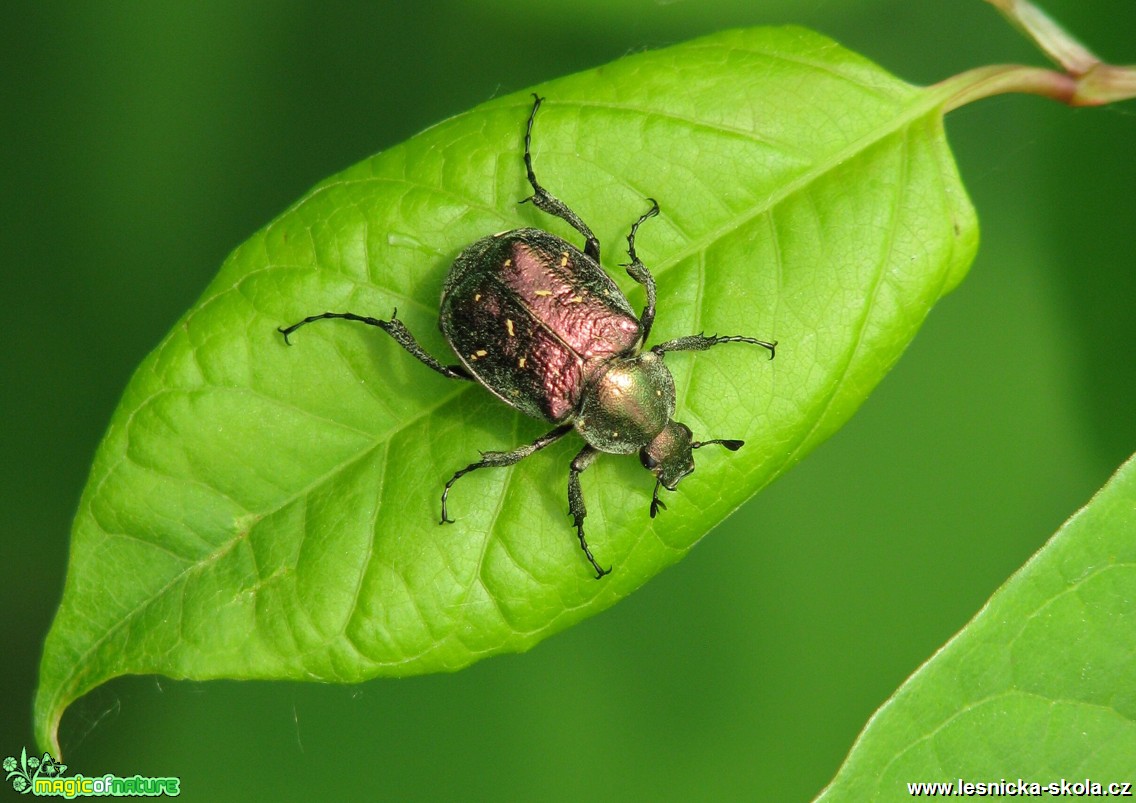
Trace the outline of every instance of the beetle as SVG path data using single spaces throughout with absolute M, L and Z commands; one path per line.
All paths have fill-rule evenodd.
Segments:
M 656 287 L 652 274 L 636 255 L 635 241 L 640 226 L 661 211 L 655 200 L 630 228 L 626 272 L 645 289 L 646 305 L 638 318 L 620 289 L 600 265 L 600 243 L 585 221 L 537 182 L 531 153 L 533 124 L 544 99 L 535 94 L 525 129 L 523 163 L 534 195 L 522 200 L 567 223 L 584 238 L 583 250 L 548 232 L 526 227 L 484 237 L 465 248 L 454 261 L 442 288 L 439 327 L 460 362 L 447 366 L 425 351 L 393 311 L 390 321 L 348 312 L 323 312 L 278 329 L 287 345 L 296 329 L 318 320 L 343 319 L 381 328 L 414 357 L 444 377 L 478 382 L 505 403 L 533 417 L 556 424 L 551 431 L 530 443 L 505 452 L 483 451 L 481 459 L 453 473 L 441 495 L 441 524 L 452 523 L 447 512 L 448 493 L 460 477 L 482 468 L 510 466 L 543 449 L 575 429 L 586 443 L 569 464 L 568 503 L 581 549 L 599 579 L 612 571 L 599 565 L 584 535 L 586 510 L 579 478 L 600 453 L 638 454 L 642 465 L 657 477 L 650 507 L 651 518 L 667 505 L 658 497 L 661 489 L 674 491 L 679 481 L 694 470 L 693 450 L 715 443 L 736 452 L 744 443 L 736 439 L 693 440 L 691 429 L 673 419 L 676 400 L 674 380 L 663 359 L 669 351 L 703 351 L 722 343 L 747 343 L 764 347 L 774 359 L 776 343 L 743 336 L 692 335 L 663 342 L 643 351 L 656 315 Z

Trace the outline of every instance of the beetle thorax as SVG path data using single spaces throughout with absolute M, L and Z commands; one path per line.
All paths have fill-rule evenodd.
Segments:
M 586 441 L 600 451 L 618 454 L 632 454 L 651 441 L 665 428 L 675 410 L 675 389 L 673 379 L 661 356 L 650 351 L 635 357 L 615 360 L 585 388 L 575 426 Z

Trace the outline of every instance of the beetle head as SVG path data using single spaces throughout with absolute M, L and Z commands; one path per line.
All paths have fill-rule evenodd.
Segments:
M 653 519 L 659 510 L 667 507 L 659 497 L 660 488 L 675 491 L 679 481 L 694 471 L 693 450 L 709 444 L 719 444 L 732 451 L 740 449 L 744 441 L 731 439 L 717 439 L 699 442 L 693 441 L 691 430 L 684 424 L 671 420 L 657 436 L 640 450 L 640 460 L 643 466 L 655 474 L 657 481 L 653 494 L 650 514 Z

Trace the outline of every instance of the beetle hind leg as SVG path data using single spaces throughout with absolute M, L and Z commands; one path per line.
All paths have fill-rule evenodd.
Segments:
M 598 239 L 584 221 L 563 202 L 548 192 L 537 180 L 532 163 L 531 146 L 533 124 L 538 110 L 544 99 L 534 93 L 534 104 L 528 120 L 524 140 L 524 161 L 529 182 L 534 191 L 533 195 L 521 201 L 521 203 L 530 202 L 539 209 L 565 221 L 586 239 L 584 253 L 598 263 L 600 262 L 600 245 Z

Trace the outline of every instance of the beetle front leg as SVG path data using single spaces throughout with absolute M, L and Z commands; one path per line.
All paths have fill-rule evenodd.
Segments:
M 590 445 L 585 445 L 571 462 L 569 476 L 568 494 L 570 514 L 573 518 L 579 541 L 587 559 L 597 573 L 596 579 L 600 579 L 611 572 L 611 568 L 604 570 L 596 561 L 587 543 L 584 532 L 583 523 L 586 516 L 586 509 L 580 485 L 579 478 L 580 473 L 587 469 L 600 452 Z
M 770 353 L 770 360 L 775 356 L 776 341 L 769 342 L 742 336 L 707 336 L 701 333 L 700 334 L 683 337 L 661 343 L 650 349 L 655 353 L 661 355 L 669 351 L 703 351 L 720 344 L 732 342 L 740 342 L 758 345 L 767 349 Z
M 397 309 L 395 309 L 389 322 L 371 317 L 358 315 L 350 312 L 339 313 L 329 312 L 310 316 L 288 327 L 278 327 L 278 331 L 283 335 L 286 344 L 290 345 L 289 336 L 299 328 L 315 321 L 327 319 L 341 319 L 359 322 L 380 328 L 387 333 L 401 346 L 413 356 L 432 369 L 449 378 L 472 380 L 472 376 L 463 365 L 444 365 L 424 350 L 405 326 L 397 317 Z
M 536 114 L 544 99 L 533 93 L 534 104 L 528 120 L 524 140 L 524 161 L 529 182 L 533 188 L 535 194 L 520 203 L 531 202 L 539 209 L 565 221 L 586 238 L 584 253 L 598 264 L 600 260 L 600 245 L 598 239 L 584 221 L 560 200 L 552 195 L 538 183 L 532 164 L 531 149 L 532 129 Z
M 453 523 L 447 514 L 447 503 L 448 493 L 457 480 L 469 472 L 488 467 L 505 467 L 510 466 L 553 443 L 573 429 L 572 424 L 565 424 L 547 433 L 531 443 L 506 452 L 498 452 L 494 451 L 482 452 L 482 459 L 456 472 L 446 484 L 441 499 L 441 519 L 440 524 Z
M 647 340 L 655 316 L 656 302 L 656 287 L 652 274 L 639 259 L 635 250 L 635 239 L 639 226 L 646 220 L 659 214 L 660 208 L 655 199 L 649 198 L 652 208 L 645 213 L 632 225 L 628 238 L 628 253 L 632 263 L 625 266 L 627 273 L 638 283 L 644 285 L 647 298 L 647 302 L 640 319 L 642 329 L 643 343 Z

